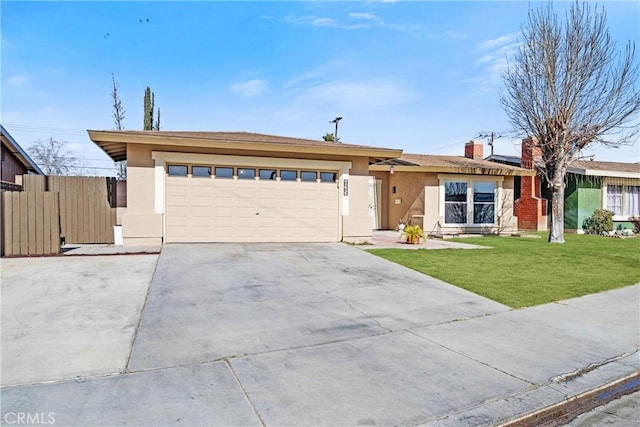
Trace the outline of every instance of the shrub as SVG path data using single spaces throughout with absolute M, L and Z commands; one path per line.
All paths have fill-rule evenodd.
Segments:
M 633 223 L 634 227 L 633 230 L 634 234 L 640 234 L 640 217 L 633 217 L 629 220 Z
M 604 234 L 613 230 L 613 212 L 608 210 L 603 209 L 599 209 L 594 211 L 590 217 L 586 218 L 583 224 L 583 228 L 587 234 Z

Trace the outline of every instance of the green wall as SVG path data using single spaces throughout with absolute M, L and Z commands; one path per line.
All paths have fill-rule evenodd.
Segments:
M 602 207 L 601 177 L 587 177 L 571 174 L 567 174 L 567 185 L 565 189 L 565 223 L 564 225 L 566 229 L 581 229 L 585 219 L 592 215 L 593 211 Z

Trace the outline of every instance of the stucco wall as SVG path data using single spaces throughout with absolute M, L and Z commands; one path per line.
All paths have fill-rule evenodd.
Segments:
M 151 150 L 149 146 L 135 145 L 129 145 L 127 149 L 127 210 L 122 215 L 122 220 L 123 241 L 125 245 L 162 244 L 163 228 L 163 216 L 155 212 L 155 179 L 154 168 L 155 164 L 151 156 Z
M 440 181 L 438 173 L 416 172 L 396 172 L 392 175 L 388 172 L 372 172 L 371 175 L 383 180 L 383 207 L 382 212 L 383 228 L 395 229 L 401 218 L 406 224 L 419 224 L 428 233 L 432 231 L 443 231 L 447 233 L 509 232 L 517 230 L 517 219 L 513 214 L 514 192 L 514 177 L 494 177 L 501 182 L 501 191 L 496 203 L 496 213 L 499 218 L 494 226 L 445 226 L 442 214 L 443 210 L 440 192 Z M 482 180 L 491 180 L 495 178 L 482 175 L 474 176 L 453 174 L 463 179 Z
M 155 169 L 155 162 L 152 156 L 152 151 L 175 153 L 190 153 L 279 158 L 284 159 L 300 159 L 351 162 L 348 187 L 348 214 L 341 215 L 342 237 L 345 241 L 360 242 L 371 240 L 371 221 L 368 211 L 368 157 L 308 154 L 300 154 L 234 150 L 207 149 L 133 144 L 128 144 L 127 153 L 128 162 L 127 177 L 127 211 L 122 214 L 123 236 L 125 245 L 154 243 L 162 243 L 163 233 L 163 214 L 158 211 L 158 192 L 164 191 L 161 185 L 157 185 L 158 176 Z M 342 181 L 338 185 L 343 186 Z

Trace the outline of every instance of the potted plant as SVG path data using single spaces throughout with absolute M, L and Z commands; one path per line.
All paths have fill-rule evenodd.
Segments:
M 405 227 L 403 231 L 403 235 L 406 239 L 405 242 L 411 244 L 419 244 L 421 238 L 424 239 L 425 237 L 424 233 L 420 226 L 416 225 L 410 225 Z

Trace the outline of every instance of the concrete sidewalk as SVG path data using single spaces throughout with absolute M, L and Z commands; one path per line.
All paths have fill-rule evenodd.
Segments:
M 101 259 L 113 268 L 128 259 L 144 261 L 134 288 L 126 287 L 128 304 L 118 306 L 113 294 L 107 298 L 124 320 L 103 324 L 123 330 L 110 338 L 119 345 L 98 347 L 103 354 L 93 354 L 94 371 L 86 369 L 91 357 L 76 367 L 70 357 L 68 366 L 20 366 L 20 357 L 14 357 L 11 369 L 30 372 L 27 376 L 13 374 L 5 383 L 5 359 L 34 333 L 27 328 L 32 319 L 10 309 L 12 295 L 4 292 L 7 280 L 11 289 L 19 289 L 19 278 L 28 272 L 27 265 L 12 265 L 11 275 L 6 276 L 3 262 L 3 311 L 18 315 L 9 348 L 3 331 L 3 388 L 0 392 L 4 425 L 7 415 L 22 413 L 53 417 L 59 425 L 323 425 L 474 426 L 497 425 L 597 388 L 639 371 L 640 285 L 526 309 L 515 310 L 342 244 L 259 245 L 228 245 L 165 245 L 147 293 L 143 284 L 155 260 L 153 256 L 62 258 L 66 261 Z M 94 323 L 83 339 L 103 343 Z M 48 354 L 49 348 L 22 346 L 19 352 Z M 144 306 L 134 333 L 128 326 Z M 63 361 L 71 355 L 58 350 L 57 359 Z M 87 265 L 73 271 L 82 278 Z M 78 311 L 73 318 L 84 319 L 89 315 Z M 52 310 L 63 318 L 64 306 Z M 121 345 L 130 338 L 131 347 Z M 39 279 L 47 282 L 44 271 Z

